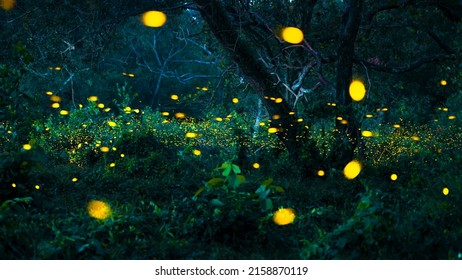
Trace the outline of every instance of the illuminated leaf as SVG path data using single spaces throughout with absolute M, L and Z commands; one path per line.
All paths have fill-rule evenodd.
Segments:
M 222 187 L 224 184 L 224 179 L 222 178 L 214 178 L 210 179 L 207 183 L 207 186 L 210 187 L 217 189 Z

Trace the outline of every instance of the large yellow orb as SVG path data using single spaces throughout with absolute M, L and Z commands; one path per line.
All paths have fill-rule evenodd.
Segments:
M 294 222 L 296 216 L 293 209 L 289 208 L 281 208 L 274 213 L 273 218 L 274 223 L 281 226 L 290 224 Z
M 364 84 L 360 81 L 359 80 L 355 80 L 350 84 L 349 91 L 350 95 L 353 101 L 360 101 L 365 97 L 366 91 Z
M 112 211 L 110 207 L 107 203 L 100 201 L 96 200 L 92 200 L 88 203 L 87 207 L 87 211 L 90 216 L 94 218 L 103 220 L 109 218 L 111 215 Z
M 147 11 L 149 12 L 145 12 L 142 16 L 142 21 L 145 26 L 157 28 L 158 27 L 160 27 L 164 25 L 167 19 L 166 15 L 163 12 L 159 11 Z
M 294 27 L 287 27 L 283 29 L 281 35 L 283 40 L 289 43 L 294 44 L 298 44 L 302 42 L 304 38 L 303 32 L 298 28 Z
M 362 167 L 360 162 L 356 160 L 353 160 L 347 164 L 344 169 L 344 174 L 347 179 L 353 179 L 357 177 L 361 171 Z

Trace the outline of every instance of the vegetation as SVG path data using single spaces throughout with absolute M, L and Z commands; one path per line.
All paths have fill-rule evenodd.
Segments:
M 460 47 L 462 8 L 458 1 L 330 1 L 161 1 L 134 1 L 131 6 L 122 1 L 44 1 L 0 1 L 3 31 L 0 69 L 0 259 L 462 259 L 462 202 L 462 124 L 462 55 Z

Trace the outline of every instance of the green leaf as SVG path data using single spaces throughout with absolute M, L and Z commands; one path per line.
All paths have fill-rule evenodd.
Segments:
M 246 181 L 244 180 L 246 180 L 244 175 L 236 175 L 235 179 L 233 183 L 233 187 L 237 188 L 235 187 L 237 187 L 244 182 Z
M 263 185 L 267 187 L 268 186 L 274 181 L 272 180 L 274 179 L 270 178 L 266 180 L 261 183 L 261 185 Z
M 219 207 L 223 206 L 225 204 L 218 199 L 212 199 L 210 202 L 212 206 Z
M 223 172 L 222 173 L 223 176 L 228 177 L 232 169 L 232 165 L 227 165 Z
M 204 190 L 204 187 L 199 188 L 196 192 L 195 191 L 194 197 L 196 197 L 200 195 Z
M 263 200 L 261 200 L 260 204 L 263 211 L 267 211 L 272 210 L 273 206 L 272 200 L 267 198 Z
M 224 183 L 224 179 L 222 178 L 213 178 L 209 180 L 206 185 L 209 187 L 211 187 L 217 189 L 222 187 Z
M 240 167 L 238 165 L 232 164 L 231 167 L 232 165 L 232 170 L 233 170 L 235 174 L 240 174 L 241 172 Z

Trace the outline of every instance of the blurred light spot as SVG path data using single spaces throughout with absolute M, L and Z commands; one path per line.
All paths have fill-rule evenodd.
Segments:
M 276 98 L 275 101 L 275 103 L 282 103 L 283 101 L 283 99 L 281 98 Z
M 140 111 L 140 110 L 136 108 L 137 109 L 133 109 L 133 113 L 134 112 L 138 114 Z
M 352 99 L 352 100 L 356 101 L 360 101 L 365 97 L 366 91 L 365 87 L 362 81 L 357 80 L 353 80 L 349 88 L 349 92 Z
M 340 121 L 343 120 L 343 117 L 339 116 L 336 118 L 336 119 Z
M 373 135 L 374 134 L 370 131 L 362 131 L 362 136 L 365 137 L 372 137 Z
M 132 107 L 127 106 L 123 109 L 125 113 L 130 113 L 132 109 L 130 108 Z
M 295 112 L 291 111 L 290 113 L 289 111 L 289 115 L 295 115 Z
M 336 103 L 333 103 L 330 105 L 335 107 L 336 105 Z
M 448 109 L 446 106 L 444 109 L 443 107 L 443 111 L 446 111 L 447 113 Z
M 111 127 L 115 127 L 117 124 L 113 121 L 108 121 L 108 125 Z
M 110 167 L 112 168 L 115 167 L 116 164 L 114 163 L 110 163 L 109 166 Z
M 132 73 L 129 73 L 128 76 L 132 78 L 136 76 Z
M 208 91 L 208 88 L 206 87 L 202 87 L 202 89 L 200 90 L 204 91 Z
M 53 102 L 61 102 L 62 98 L 61 100 L 61 97 L 55 95 L 51 95 L 53 96 L 50 96 L 50 100 Z
M 96 102 L 98 99 L 98 97 L 96 96 L 90 96 L 88 99 L 91 101 Z
M 367 113 L 366 118 L 372 118 L 374 116 L 372 114 L 368 114 Z
M 441 80 L 440 83 L 442 86 L 446 86 L 447 85 L 447 81 L 445 80 Z
M 175 117 L 179 119 L 185 118 L 185 114 L 181 112 L 179 112 L 175 114 Z
M 456 119 L 456 116 L 455 115 L 451 115 L 447 117 L 449 118 L 447 119 L 451 120 Z
M 11 186 L 14 188 L 16 188 L 17 185 L 14 183 L 13 182 Z
M 164 116 L 169 116 L 169 112 L 162 112 L 161 114 Z
M 280 119 L 280 115 L 276 114 L 272 116 L 273 121 L 274 120 L 276 120 Z
M 343 171 L 346 178 L 351 180 L 357 177 L 361 171 L 362 167 L 359 161 L 355 160 L 352 160 L 346 165 Z
M 196 149 L 194 149 L 193 152 L 194 155 L 199 156 L 201 155 L 201 151 Z
M 79 108 L 83 108 L 83 105 L 82 104 L 78 104 Z
M 294 44 L 298 44 L 302 42 L 304 38 L 303 32 L 298 28 L 294 27 L 285 27 L 287 28 L 283 28 L 281 36 L 283 40 L 289 43 Z
M 54 70 L 59 71 L 61 70 L 61 67 L 55 67 Z
M 449 194 L 449 190 L 446 186 L 445 188 L 443 188 L 442 192 L 444 195 L 448 195 Z
M 188 132 L 187 134 L 186 132 L 186 138 L 196 138 L 197 137 L 197 133 L 192 132 Z
M 120 153 L 120 157 L 123 158 L 126 156 L 122 153 L 121 155 Z
M 416 136 L 413 136 L 411 137 L 413 141 L 420 141 L 420 137 Z
M 397 174 L 391 174 L 390 179 L 393 181 L 397 180 L 398 177 Z
M 102 109 L 106 106 L 102 103 L 100 103 L 97 105 L 97 107 Z
M 299 118 L 298 120 L 297 118 L 297 122 L 303 122 L 303 118 Z
M 77 182 L 78 180 L 78 178 L 74 177 L 73 179 L 72 177 L 72 182 Z
M 145 12 L 142 16 L 142 21 L 145 26 L 152 27 L 156 27 L 154 28 L 160 27 L 164 25 L 167 19 L 166 15 L 163 12 L 159 11 L 147 11 L 149 12 Z
M 276 128 L 272 127 L 268 129 L 268 133 L 275 133 L 279 130 Z
M 69 111 L 65 110 L 61 110 L 60 113 L 62 115 L 68 115 L 69 113 Z
M 340 123 L 344 125 L 348 124 L 348 121 L 346 120 L 341 120 L 341 122 Z
M 253 165 L 253 168 L 258 169 L 260 168 L 260 164 L 256 162 L 257 163 L 253 163 L 252 167 Z
M 381 110 L 384 112 L 388 111 L 388 108 L 382 108 Z
M 35 189 L 39 190 L 40 189 L 40 185 L 35 185 Z
M 394 124 L 393 127 L 396 128 L 400 128 L 400 125 L 398 124 Z
M 53 96 L 53 92 L 51 91 L 47 91 L 46 94 L 47 95 L 51 96 L 52 94 Z
M 259 125 L 261 126 L 265 126 L 265 122 L 260 122 Z
M 281 226 L 290 224 L 294 222 L 295 218 L 296 217 L 293 209 L 289 208 L 280 208 L 282 209 L 278 209 L 273 215 L 273 219 L 274 223 Z
M 24 150 L 31 150 L 32 146 L 29 144 L 24 144 L 23 147 Z
M 237 98 L 233 98 L 232 101 L 235 105 L 236 104 L 239 102 L 239 99 Z
M 170 96 L 171 99 L 177 101 L 179 99 L 178 95 L 173 94 L 173 95 Z
M 7 11 L 8 11 L 14 8 L 14 7 L 16 3 L 16 1 L 14 0 L 0 0 L 0 4 L 1 8 Z
M 323 170 L 318 170 L 317 173 L 317 175 L 321 177 L 325 176 L 325 171 Z
M 87 207 L 87 211 L 90 216 L 94 218 L 103 220 L 109 218 L 111 215 L 112 211 L 110 207 L 107 203 L 100 201 L 96 200 L 92 200 L 88 203 Z
M 223 121 L 224 120 L 220 117 L 218 117 L 214 119 L 219 122 Z
M 100 148 L 101 152 L 102 152 L 104 153 L 109 152 L 109 147 L 104 146 Z
M 60 107 L 60 103 L 52 103 L 51 107 L 56 109 Z
M 114 151 L 117 151 L 117 148 L 116 147 L 112 147 L 113 152 Z

